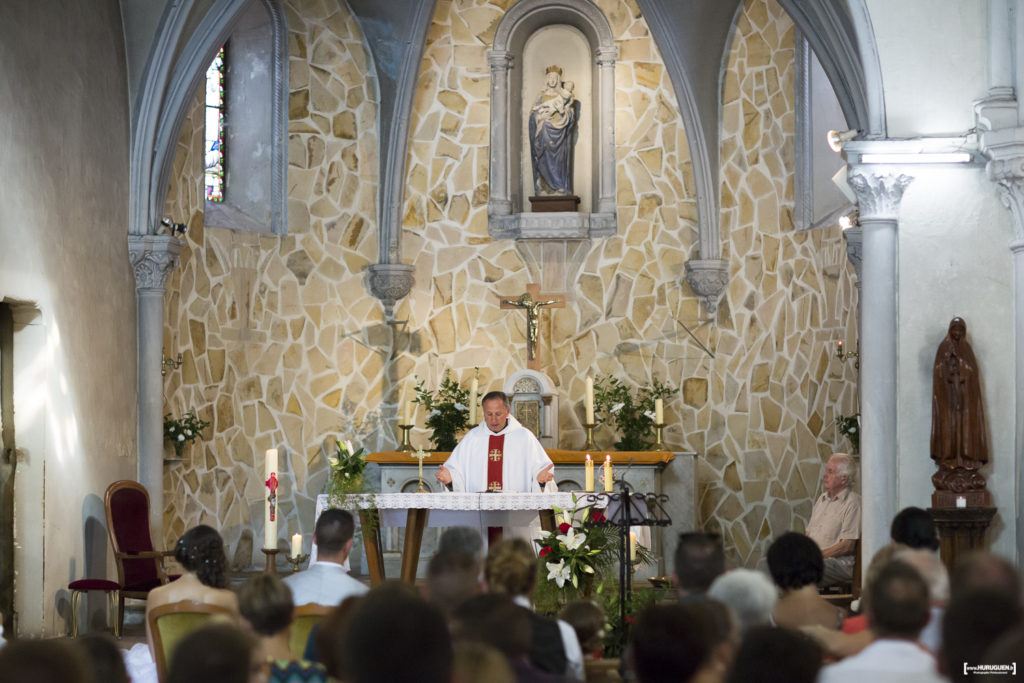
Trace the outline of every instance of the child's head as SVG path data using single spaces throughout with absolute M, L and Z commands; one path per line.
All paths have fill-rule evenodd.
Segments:
M 584 653 L 596 653 L 603 648 L 606 626 L 606 617 L 600 606 L 589 600 L 580 600 L 569 604 L 561 611 L 559 618 L 570 624 L 576 633 L 582 649 Z
M 574 91 L 574 81 L 564 81 L 562 85 L 562 95 L 565 97 L 571 96 Z

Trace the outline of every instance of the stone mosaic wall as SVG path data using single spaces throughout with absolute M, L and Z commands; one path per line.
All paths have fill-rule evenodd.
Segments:
M 493 388 L 525 364 L 525 315 L 497 308 L 497 296 L 517 296 L 530 281 L 566 294 L 567 306 L 542 315 L 542 369 L 559 388 L 562 448 L 581 444 L 582 394 L 587 373 L 611 373 L 639 383 L 656 377 L 681 387 L 680 397 L 666 405 L 669 445 L 700 453 L 700 524 L 723 531 L 734 564 L 756 564 L 768 537 L 805 522 L 824 456 L 840 441 L 831 425 L 838 406 L 852 413 L 852 369 L 827 358 L 827 342 L 852 330 L 853 287 L 838 228 L 797 234 L 792 229 L 793 52 L 791 23 L 773 0 L 748 1 L 737 29 L 725 91 L 722 191 L 724 250 L 732 265 L 731 286 L 716 318 L 710 321 L 682 277 L 684 261 L 696 251 L 695 200 L 686 138 L 669 77 L 638 8 L 632 0 L 599 0 L 621 50 L 616 72 L 618 236 L 564 246 L 561 255 L 535 243 L 493 242 L 486 230 L 489 81 L 485 54 L 507 2 L 440 0 L 431 28 L 414 105 L 403 214 L 402 257 L 415 265 L 416 286 L 395 309 L 399 325 L 384 325 L 381 306 L 362 286 L 360 268 L 375 259 L 376 136 L 373 88 L 356 25 L 344 10 L 311 0 L 287 2 L 291 58 L 289 236 L 281 238 L 202 228 L 199 110 L 185 127 L 168 202 L 168 215 L 190 217 L 189 247 L 167 291 L 167 349 L 184 353 L 183 370 L 168 376 L 168 411 L 194 407 L 214 423 L 212 439 L 193 448 L 185 463 L 167 466 L 165 533 L 169 540 L 200 520 L 222 528 L 241 565 L 251 563 L 251 539 L 262 537 L 262 453 L 269 447 L 283 448 L 280 537 L 311 530 L 312 502 L 325 480 L 322 442 L 358 430 L 362 446 L 378 450 L 395 445 L 393 419 L 398 401 L 407 399 L 414 374 L 434 386 L 447 368 L 467 383 L 478 366 L 482 387 Z M 715 354 L 712 359 L 688 336 L 684 324 Z M 598 442 L 610 445 L 615 436 L 601 428 Z M 427 433 L 417 428 L 412 440 L 426 444 Z

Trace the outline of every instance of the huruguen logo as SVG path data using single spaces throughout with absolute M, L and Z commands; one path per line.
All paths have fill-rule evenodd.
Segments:
M 1007 675 L 1016 676 L 1017 669 L 1015 662 L 1008 664 L 995 664 L 973 665 L 964 662 L 963 667 L 963 671 L 964 675 L 970 674 L 991 675 Z

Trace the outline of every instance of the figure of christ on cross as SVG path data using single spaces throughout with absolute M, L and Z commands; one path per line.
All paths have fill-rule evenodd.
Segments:
M 565 308 L 565 297 L 541 300 L 546 297 L 557 296 L 540 292 L 539 285 L 533 283 L 526 285 L 527 292 L 521 295 L 516 299 L 500 299 L 500 307 L 503 309 L 520 308 L 525 310 L 527 315 L 527 368 L 540 371 L 539 360 L 537 356 L 537 349 L 539 337 L 539 313 L 542 308 Z

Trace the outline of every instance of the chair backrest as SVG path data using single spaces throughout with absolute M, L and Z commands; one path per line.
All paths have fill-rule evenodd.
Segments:
M 155 581 L 158 586 L 161 578 L 155 558 L 121 558 L 118 553 L 135 553 L 153 551 L 149 522 L 149 512 L 150 508 L 148 492 L 140 483 L 129 480 L 122 480 L 113 483 L 108 487 L 105 496 L 105 508 L 109 535 L 117 563 L 120 583 L 130 591 L 132 587 L 151 584 Z
M 334 608 L 329 606 L 312 603 L 308 603 L 294 607 L 289 645 L 293 658 L 297 660 L 303 658 L 310 634 L 314 626 L 318 623 Z
M 154 656 L 158 678 L 161 683 L 166 679 L 168 668 L 176 647 L 188 634 L 206 624 L 215 617 L 221 617 L 233 621 L 234 616 L 231 610 L 223 606 L 191 601 L 182 601 L 158 606 L 149 611 L 147 618 L 150 632 L 153 640 Z

